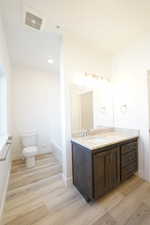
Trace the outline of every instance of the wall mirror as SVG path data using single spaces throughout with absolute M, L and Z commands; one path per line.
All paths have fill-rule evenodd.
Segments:
M 111 84 L 109 81 L 105 80 L 101 80 L 96 82 L 96 85 L 91 85 L 91 88 L 90 85 L 90 81 L 88 86 L 86 85 L 73 84 L 71 88 L 71 120 L 72 134 L 74 134 L 86 129 L 94 129 L 105 126 L 106 127 L 113 127 L 114 125 L 113 99 L 112 88 Z

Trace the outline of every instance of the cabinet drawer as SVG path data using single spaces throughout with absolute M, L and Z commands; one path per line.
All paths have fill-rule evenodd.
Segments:
M 131 142 L 133 143 L 129 143 L 121 146 L 121 154 L 125 154 L 130 152 L 133 151 L 137 151 L 137 142 Z
M 128 164 L 132 164 L 137 161 L 137 151 L 135 150 L 131 151 L 126 153 L 127 154 L 122 154 L 121 157 L 121 167 L 124 167 L 128 165 Z
M 137 161 L 135 161 L 133 162 L 127 166 L 123 168 L 121 168 L 121 181 L 123 181 L 133 175 L 137 170 Z

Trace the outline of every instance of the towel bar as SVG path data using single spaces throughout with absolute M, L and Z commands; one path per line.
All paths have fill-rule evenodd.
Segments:
M 7 142 L 3 148 L 2 152 L 0 154 L 0 161 L 5 161 L 7 158 L 8 153 L 11 145 L 12 143 L 12 137 L 8 137 L 8 138 Z

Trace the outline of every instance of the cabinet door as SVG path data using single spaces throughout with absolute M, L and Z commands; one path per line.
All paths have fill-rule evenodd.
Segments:
M 117 147 L 112 149 L 111 149 L 101 153 L 96 153 L 94 156 L 93 162 L 94 170 L 94 195 L 95 199 L 101 196 L 106 193 L 112 189 L 116 186 L 117 186 L 120 181 L 120 154 L 119 147 Z

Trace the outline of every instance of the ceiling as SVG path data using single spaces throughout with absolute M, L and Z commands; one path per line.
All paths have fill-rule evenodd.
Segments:
M 28 55 L 29 59 L 31 51 L 27 50 L 32 49 L 37 55 L 42 54 L 44 61 L 50 55 L 57 58 L 58 45 L 60 44 L 60 35 L 56 33 L 58 31 L 55 26 L 59 25 L 62 32 L 70 32 L 90 43 L 95 48 L 110 55 L 112 55 L 124 48 L 130 43 L 144 35 L 145 33 L 150 31 L 150 0 L 81 0 L 32 0 L 1 0 L 2 4 L 2 9 L 5 26 L 8 36 L 9 47 L 11 50 L 13 58 L 17 58 L 23 61 L 23 57 Z M 37 32 L 25 28 L 23 24 L 23 15 L 25 9 L 30 9 L 30 11 L 34 12 L 43 18 L 45 22 L 43 32 Z
M 17 65 L 21 65 L 35 68 L 42 71 L 49 72 L 57 72 L 59 69 L 59 61 L 60 53 L 61 37 L 59 33 L 53 32 L 48 32 L 45 30 L 42 32 L 33 29 L 24 25 L 24 19 L 23 14 L 22 1 L 18 0 L 14 0 L 10 1 L 9 0 L 5 0 L 1 2 L 2 4 L 2 17 L 6 34 L 7 44 L 8 42 L 8 48 L 11 59 L 12 64 Z M 49 65 L 48 59 L 53 59 L 54 63 Z

